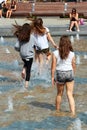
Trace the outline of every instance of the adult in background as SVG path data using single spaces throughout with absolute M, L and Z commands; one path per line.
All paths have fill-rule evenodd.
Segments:
M 75 54 L 74 54 L 70 39 L 69 40 L 68 36 L 62 36 L 60 39 L 59 45 L 59 49 L 58 49 L 53 52 L 52 59 L 51 73 L 52 81 L 52 85 L 53 87 L 56 82 L 57 91 L 56 102 L 56 110 L 59 111 L 60 111 L 60 107 L 61 103 L 64 90 L 64 86 L 66 86 L 66 93 L 68 98 L 70 109 L 72 116 L 75 116 L 75 103 L 73 95 L 74 80 L 75 66 Z M 55 72 L 56 74 L 56 80 L 55 77 Z
M 16 11 L 16 1 L 14 0 L 12 0 L 9 8 L 6 14 L 6 18 L 10 18 L 12 14 L 13 11 Z
M 5 0 L 1 0 L 0 5 L 0 18 L 2 18 L 2 13 L 3 3 L 5 3 Z
M 3 13 L 2 11 L 3 16 L 7 17 L 6 16 L 8 10 L 8 6 L 6 2 L 4 4 L 3 2 L 2 8 L 3 6 L 2 10 L 3 8 Z
M 79 16 L 75 8 L 72 8 L 72 12 L 69 14 L 70 20 L 70 24 L 69 31 L 73 31 L 74 27 L 75 29 L 75 26 L 78 32 L 80 31 L 79 28 Z

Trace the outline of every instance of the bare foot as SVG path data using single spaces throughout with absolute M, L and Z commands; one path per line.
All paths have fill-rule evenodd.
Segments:
M 76 114 L 70 113 L 70 117 L 72 118 L 76 118 Z

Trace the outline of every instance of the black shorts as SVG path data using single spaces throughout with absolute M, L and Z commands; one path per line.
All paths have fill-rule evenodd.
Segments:
M 44 53 L 47 55 L 49 54 L 49 48 L 45 48 L 47 49 L 41 49 L 43 50 L 40 49 L 36 50 L 36 52 L 37 54 Z
M 77 21 L 73 16 L 71 20 L 72 21 Z
M 56 82 L 60 84 L 65 84 L 66 82 L 70 82 L 74 80 L 74 75 L 72 70 L 66 71 L 61 71 L 57 70 L 56 73 Z

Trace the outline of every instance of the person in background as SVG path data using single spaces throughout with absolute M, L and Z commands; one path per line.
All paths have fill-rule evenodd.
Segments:
M 74 31 L 75 30 L 75 26 L 78 32 L 80 31 L 79 28 L 79 17 L 77 12 L 75 8 L 72 8 L 72 12 L 69 14 L 70 20 L 70 24 L 69 31 Z
M 4 5 L 2 7 L 3 11 L 2 13 L 6 18 L 6 14 L 8 10 L 8 6 L 6 2 L 2 4 Z
M 3 4 L 6 2 L 4 0 L 0 3 L 0 18 L 2 18 L 2 14 Z
M 6 18 L 10 18 L 12 14 L 13 11 L 16 11 L 16 2 L 17 1 L 13 0 L 11 2 L 11 4 L 6 14 Z
M 43 66 L 43 54 L 45 54 L 47 61 L 47 63 L 50 59 L 51 55 L 51 53 L 49 49 L 49 42 L 51 42 L 54 47 L 57 48 L 57 46 L 54 41 L 49 32 L 49 29 L 43 25 L 43 21 L 42 18 L 37 18 L 33 21 L 32 26 L 33 34 L 35 38 L 35 42 L 36 40 L 35 45 L 36 57 L 36 61 L 38 61 L 40 66 L 40 74 Z
M 64 86 L 66 86 L 66 93 L 68 98 L 70 109 L 72 116 L 75 116 L 75 103 L 73 95 L 74 83 L 74 76 L 76 67 L 75 62 L 75 54 L 74 54 L 70 39 L 69 38 L 68 36 L 64 35 L 65 36 L 61 36 L 59 44 L 59 49 L 55 50 L 53 53 L 52 58 L 51 73 L 52 82 L 52 86 L 54 86 L 56 82 L 57 91 L 56 102 L 56 110 L 59 111 L 60 111 L 60 107 L 61 103 L 64 90 Z M 56 76 L 55 78 L 55 74 L 56 72 Z
M 32 65 L 34 56 L 34 38 L 32 34 L 31 36 L 31 28 L 30 24 L 26 23 L 24 24 L 22 25 L 24 26 L 14 25 L 14 26 L 16 30 L 14 34 L 17 38 L 18 39 L 15 45 L 15 49 L 18 51 L 19 51 L 21 57 L 24 63 L 23 69 L 22 71 L 22 75 L 21 73 L 23 79 L 24 78 L 25 80 L 25 89 L 28 89 L 29 82 L 30 78 L 31 70 Z

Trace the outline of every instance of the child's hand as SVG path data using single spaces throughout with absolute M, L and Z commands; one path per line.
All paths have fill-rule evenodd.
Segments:
M 56 49 L 60 49 L 59 48 L 56 44 L 55 47 Z

